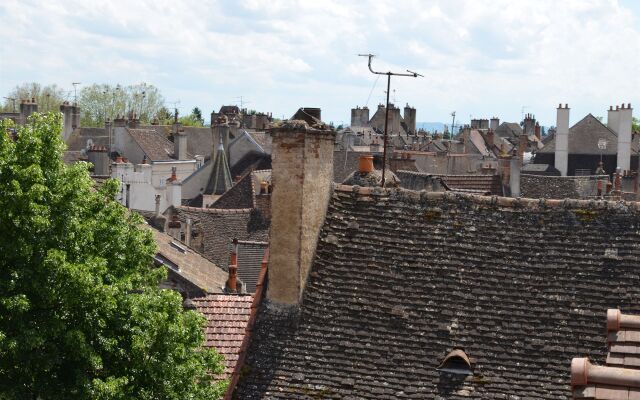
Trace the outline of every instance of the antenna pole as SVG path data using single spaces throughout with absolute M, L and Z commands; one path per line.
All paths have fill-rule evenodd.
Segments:
M 372 67 L 372 58 L 376 56 L 372 54 L 360 54 L 357 56 L 368 57 L 368 67 L 371 73 L 378 75 L 387 75 L 386 107 L 385 118 L 383 141 L 383 156 L 382 169 L 381 186 L 385 187 L 385 178 L 387 155 L 388 127 L 389 105 L 389 101 L 391 76 L 418 77 L 424 76 L 410 70 L 406 70 L 407 73 L 395 73 L 390 71 L 386 72 L 382 72 L 374 71 Z
M 74 88 L 74 104 L 77 105 L 77 85 L 81 84 L 79 83 L 81 82 L 72 82 L 72 84 Z

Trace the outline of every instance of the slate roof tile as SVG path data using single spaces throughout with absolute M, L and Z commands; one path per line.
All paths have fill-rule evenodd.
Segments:
M 151 129 L 133 129 L 127 128 L 129 133 L 149 159 L 152 161 L 164 161 L 173 159 L 174 145 L 166 137 Z

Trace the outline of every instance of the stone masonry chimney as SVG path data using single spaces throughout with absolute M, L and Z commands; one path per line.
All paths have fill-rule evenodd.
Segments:
M 555 168 L 559 170 L 562 176 L 567 176 L 568 168 L 568 144 L 569 122 L 570 109 L 566 103 L 563 109 L 562 104 L 561 103 L 557 110 L 557 118 L 555 140 L 555 162 L 554 164 Z
M 289 120 L 271 130 L 273 140 L 272 153 L 272 191 L 269 281 L 267 296 L 270 301 L 281 304 L 298 305 L 304 289 L 315 252 L 319 232 L 324 220 L 332 190 L 333 174 L 333 150 L 335 133 L 323 123 L 310 124 L 301 120 Z
M 174 125 L 174 157 L 178 160 L 187 160 L 187 135 L 182 128 L 180 123 Z
M 489 125 L 490 130 L 494 131 L 494 133 L 497 129 L 499 125 L 500 120 L 496 117 L 494 117 L 490 119 L 490 127 Z
M 617 159 L 617 167 L 621 168 L 623 174 L 628 173 L 625 171 L 630 171 L 631 150 L 632 130 L 632 112 L 631 103 L 626 106 L 622 104 L 618 113 L 618 128 L 617 132 L 618 136 Z

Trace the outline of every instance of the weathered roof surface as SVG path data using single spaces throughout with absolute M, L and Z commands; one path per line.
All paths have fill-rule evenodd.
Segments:
M 90 144 L 104 146 L 108 147 L 109 143 L 109 139 L 105 128 L 91 128 L 81 127 L 74 130 L 66 141 L 67 147 L 64 153 L 63 158 L 65 163 L 70 164 L 82 160 L 86 160 L 87 158 L 86 150 Z
M 257 170 L 271 169 L 271 156 L 266 154 L 260 153 L 251 152 L 242 157 L 239 161 L 232 165 L 230 170 L 232 178 L 239 176 L 243 177 L 252 171 Z
M 482 193 L 489 193 L 495 195 L 502 195 L 502 187 L 499 175 L 470 174 L 464 175 L 446 175 L 409 171 L 397 171 L 397 175 L 400 180 L 400 185 L 404 188 L 414 190 L 424 190 L 431 191 L 435 180 L 440 180 L 447 189 L 455 191 L 474 191 Z
M 246 286 L 246 291 L 249 293 L 255 293 L 262 265 L 263 257 L 268 246 L 268 242 L 244 241 L 238 241 L 238 251 L 237 255 L 238 259 L 238 266 L 237 273 L 238 277 Z
M 224 209 L 252 208 L 254 207 L 254 203 L 253 199 L 254 193 L 253 179 L 252 174 L 248 174 L 243 178 L 237 182 L 227 191 L 210 206 L 211 208 Z
M 570 154 L 611 155 L 617 154 L 617 134 L 596 118 L 591 114 L 587 115 L 569 129 L 568 144 L 568 150 Z M 539 153 L 555 153 L 555 135 L 544 143 L 544 147 L 537 151 Z M 631 145 L 632 149 L 632 154 L 638 152 L 640 147 L 638 138 L 634 138 Z M 602 150 L 598 148 L 598 141 L 604 138 L 607 142 L 606 149 Z
M 188 281 L 206 293 L 221 293 L 226 283 L 229 274 L 184 244 L 177 241 L 170 236 L 150 227 L 158 248 L 156 256 L 156 261 L 164 265 L 173 273 Z
M 602 363 L 607 353 L 602 338 L 602 313 L 611 307 L 640 313 L 640 275 L 637 267 L 640 256 L 640 217 L 636 203 L 534 200 L 362 188 L 357 195 L 352 188 L 338 187 L 332 197 L 300 308 L 294 309 L 263 301 L 250 346 L 244 375 L 236 389 L 235 398 L 250 399 L 264 398 L 463 399 L 571 399 L 569 359 L 589 353 L 595 363 Z M 462 347 L 473 363 L 473 375 L 453 375 L 435 369 L 455 347 Z
M 229 190 L 232 186 L 232 179 L 225 150 L 221 141 L 214 159 L 213 164 L 208 182 L 204 192 L 204 194 L 215 194 L 220 195 Z
M 586 358 L 574 358 L 571 363 L 571 374 L 574 399 L 606 400 L 615 399 L 640 399 L 640 316 L 623 314 L 617 309 L 609 309 L 607 313 L 607 343 L 609 350 L 605 366 L 594 365 Z
M 522 135 L 523 131 L 521 126 L 517 123 L 509 122 L 504 122 L 496 128 L 495 134 L 500 137 L 512 140 L 518 139 L 520 135 Z
M 193 225 L 192 231 L 195 236 L 192 241 L 192 247 L 219 266 L 226 270 L 228 266 L 232 240 L 267 241 L 269 225 L 260 215 L 260 213 L 250 209 L 236 209 L 232 210 L 222 209 L 207 209 L 181 206 L 176 208 L 170 208 L 170 212 L 175 212 L 181 222 L 185 223 L 187 218 L 191 218 Z
M 253 295 L 236 295 L 214 294 L 204 297 L 192 299 L 197 311 L 203 314 L 207 321 L 205 329 L 205 347 L 214 348 L 224 357 L 225 370 L 222 378 L 227 378 L 233 371 L 238 360 L 239 354 L 249 320 L 253 299 Z
M 174 145 L 166 137 L 151 129 L 133 129 L 127 128 L 128 132 L 140 147 L 149 160 L 154 161 L 160 161 L 171 160 L 173 159 Z

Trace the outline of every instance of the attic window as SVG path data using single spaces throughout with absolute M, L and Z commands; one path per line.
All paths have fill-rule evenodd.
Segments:
M 473 374 L 470 360 L 462 348 L 454 348 L 444 359 L 440 365 L 436 368 L 438 371 L 451 373 L 455 374 L 466 375 L 471 375 Z

